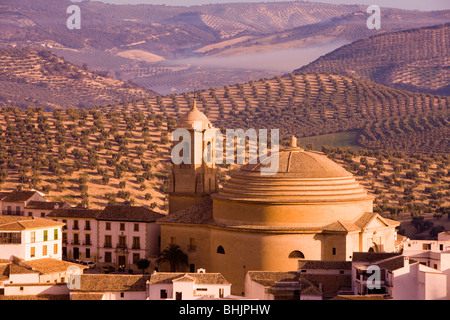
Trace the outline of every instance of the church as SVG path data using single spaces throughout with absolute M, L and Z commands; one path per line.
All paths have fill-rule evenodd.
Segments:
M 189 268 L 192 272 L 199 268 L 204 268 L 209 272 L 220 272 L 232 285 L 232 294 L 241 294 L 244 290 L 244 279 L 248 271 L 296 271 L 298 260 L 351 261 L 353 252 L 394 252 L 396 228 L 399 222 L 384 218 L 373 212 L 373 199 L 348 171 L 319 152 L 302 150 L 293 136 L 291 145 L 269 155 L 278 159 L 278 171 L 271 175 L 260 174 L 265 164 L 258 161 L 254 164 L 247 164 L 232 172 L 229 178 L 219 190 L 215 163 L 174 164 L 169 187 L 169 214 L 158 221 L 161 229 L 161 249 L 176 243 L 188 256 Z M 177 122 L 177 128 L 187 129 L 194 138 L 194 131 L 202 134 L 213 126 L 206 116 L 195 106 Z M 192 153 L 203 151 L 207 144 L 201 139 L 193 139 Z

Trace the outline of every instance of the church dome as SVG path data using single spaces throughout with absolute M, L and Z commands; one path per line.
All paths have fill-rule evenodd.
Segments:
M 288 147 L 270 156 L 267 164 L 262 164 L 260 160 L 255 164 L 248 164 L 243 166 L 237 171 L 232 173 L 230 178 L 225 184 L 223 188 L 215 197 L 231 200 L 266 202 L 312 202 L 349 201 L 359 199 L 368 199 L 368 194 L 355 179 L 353 175 L 333 161 L 318 152 L 307 152 L 297 147 Z M 278 170 L 272 174 L 264 174 L 261 169 L 268 166 L 272 163 L 278 160 Z
M 194 104 L 191 110 L 180 118 L 180 119 L 177 123 L 177 128 L 190 129 L 194 129 L 195 123 L 201 123 L 201 129 L 204 130 L 209 129 L 213 127 L 211 123 L 205 114 L 198 109 L 196 105 L 196 101 L 194 99 Z
M 365 212 L 371 212 L 373 208 L 373 197 L 367 194 L 366 190 L 357 182 L 354 176 L 336 163 L 322 154 L 312 151 L 306 151 L 298 147 L 291 146 L 271 155 L 268 162 L 258 160 L 256 164 L 248 164 L 233 172 L 220 191 L 212 196 L 214 200 L 214 218 L 218 221 L 225 223 L 256 224 L 273 225 L 280 224 L 324 224 L 334 222 L 339 219 L 352 221 Z M 261 169 L 278 160 L 278 169 L 272 174 L 264 174 Z

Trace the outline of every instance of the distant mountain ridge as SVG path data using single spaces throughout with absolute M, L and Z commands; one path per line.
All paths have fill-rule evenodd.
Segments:
M 412 91 L 444 95 L 450 95 L 450 23 L 382 34 L 354 42 L 337 49 L 330 53 L 299 69 L 295 70 L 296 73 L 302 73 L 319 72 L 349 74 L 395 88 Z
M 47 109 L 52 109 L 56 107 L 80 107 L 84 108 L 139 99 L 156 95 L 155 93 L 128 82 L 117 80 L 100 73 L 93 73 L 84 68 L 78 67 L 63 59 L 54 55 L 49 51 L 43 50 L 39 51 L 24 49 L 0 48 L 0 106 L 37 107 L 42 106 Z

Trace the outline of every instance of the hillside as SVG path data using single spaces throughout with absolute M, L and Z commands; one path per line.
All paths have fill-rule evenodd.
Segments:
M 374 210 L 384 216 L 401 222 L 399 233 L 414 239 L 436 239 L 439 232 L 450 229 L 450 158 L 448 153 L 440 155 L 436 154 L 428 156 L 418 154 L 409 156 L 397 151 L 390 152 L 367 150 L 362 149 L 358 152 L 347 148 L 335 148 L 325 147 L 321 149 L 332 159 L 343 166 L 355 175 L 357 180 L 375 197 Z
M 319 72 L 349 74 L 392 87 L 412 91 L 445 95 L 450 95 L 450 23 L 447 24 L 383 34 L 360 40 L 340 48 L 295 71 L 301 73 Z
M 298 55 L 291 58 L 292 65 L 291 69 L 275 70 L 260 62 L 258 70 L 248 68 L 245 63 L 233 68 L 223 68 L 221 59 L 216 60 L 216 65 L 210 68 L 203 67 L 204 59 L 209 57 L 222 58 L 241 56 L 247 57 L 249 64 L 253 62 L 255 54 L 268 52 L 276 59 L 285 60 L 279 51 L 305 48 L 309 45 L 327 46 L 331 43 L 346 43 L 376 34 L 448 22 L 450 17 L 450 11 L 424 12 L 384 8 L 382 12 L 383 30 L 368 30 L 366 26 L 366 6 L 313 3 L 300 1 L 248 3 L 230 3 L 193 6 L 131 5 L 111 5 L 94 1 L 85 1 L 78 3 L 82 13 L 82 26 L 80 30 L 68 30 L 66 26 L 66 9 L 72 2 L 68 0 L 17 0 L 0 3 L 0 46 L 46 48 L 78 65 L 88 64 L 90 70 L 106 71 L 118 79 L 131 81 L 152 90 L 156 88 L 158 93 L 180 93 L 219 85 L 216 78 L 224 79 L 222 84 L 240 83 L 265 77 L 272 77 L 274 71 L 281 73 L 300 67 Z M 195 63 L 184 61 L 195 57 Z M 321 51 L 314 58 L 325 53 Z
M 450 98 L 409 92 L 390 88 L 350 76 L 326 74 L 291 74 L 242 84 L 228 85 L 207 90 L 199 90 L 195 92 L 198 107 L 223 131 L 227 128 L 236 128 L 279 129 L 282 137 L 287 138 L 293 134 L 304 137 L 358 130 L 360 146 L 370 148 L 384 148 L 404 151 L 408 153 L 417 152 L 450 152 L 450 142 L 448 136 L 437 133 L 448 129 Z M 137 103 L 136 107 L 142 111 L 151 110 L 156 113 L 176 118 L 188 111 L 194 96 L 193 92 L 178 95 L 174 94 L 148 99 L 143 103 Z M 388 120 L 389 126 L 382 125 L 375 131 L 376 137 L 370 134 L 370 128 Z M 411 149 L 412 141 L 421 141 Z M 393 143 L 396 139 L 405 143 Z M 108 106 L 101 109 L 109 112 Z M 127 108 L 118 106 L 122 111 Z M 413 121 L 408 127 L 408 121 Z
M 24 108 L 28 106 L 42 106 L 49 109 L 57 107 L 89 107 L 133 100 L 156 95 L 155 93 L 133 84 L 114 79 L 98 73 L 93 73 L 72 64 L 46 50 L 37 51 L 24 49 L 0 48 L 0 106 L 18 106 Z
M 167 177 L 171 167 L 169 157 L 169 131 L 173 130 L 176 119 L 159 114 L 148 99 L 138 103 L 112 107 L 109 111 L 94 109 L 88 110 L 73 108 L 46 112 L 41 108 L 28 108 L 24 110 L 9 107 L 0 109 L 0 190 L 11 190 L 19 186 L 36 189 L 45 192 L 49 200 L 66 201 L 73 205 L 84 205 L 93 208 L 104 207 L 107 203 L 126 202 L 147 206 L 164 213 L 167 209 Z M 436 228 L 441 225 L 450 231 L 450 221 L 447 217 L 450 200 L 449 185 L 450 160 L 448 154 L 417 154 L 409 155 L 399 151 L 385 151 L 361 149 L 357 151 L 349 149 L 323 146 L 322 151 L 332 159 L 343 165 L 376 197 L 374 210 L 389 218 L 401 221 L 402 234 L 429 239 L 433 224 Z M 217 169 L 221 180 L 234 165 Z M 307 149 L 311 147 L 302 145 Z

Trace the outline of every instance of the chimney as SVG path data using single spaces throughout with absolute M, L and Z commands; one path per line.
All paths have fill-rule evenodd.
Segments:
M 403 256 L 404 260 L 404 267 L 409 265 L 409 257 L 407 256 Z

